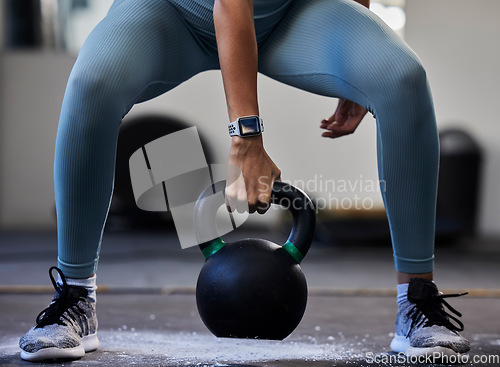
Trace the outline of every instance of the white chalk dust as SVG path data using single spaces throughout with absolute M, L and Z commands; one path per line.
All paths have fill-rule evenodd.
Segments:
M 350 359 L 360 357 L 352 354 L 352 346 L 338 341 L 331 343 L 318 343 L 314 338 L 306 337 L 304 341 L 287 340 L 281 341 L 246 339 L 217 338 L 209 334 L 189 333 L 182 332 L 178 333 L 171 333 L 152 331 L 131 332 L 127 331 L 103 331 L 97 333 L 101 342 L 100 351 L 106 354 L 111 353 L 114 357 L 134 359 L 140 355 L 145 356 L 163 356 L 165 362 L 175 362 L 181 365 L 190 365 L 202 363 L 221 364 L 228 362 L 232 363 L 277 361 L 283 360 L 320 361 L 330 361 Z

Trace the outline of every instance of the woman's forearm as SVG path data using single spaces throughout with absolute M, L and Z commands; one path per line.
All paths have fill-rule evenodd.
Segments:
M 253 0 L 216 0 L 214 4 L 214 20 L 220 63 L 229 117 L 232 122 L 238 117 L 250 115 L 258 115 L 257 82 L 258 56 L 253 16 Z

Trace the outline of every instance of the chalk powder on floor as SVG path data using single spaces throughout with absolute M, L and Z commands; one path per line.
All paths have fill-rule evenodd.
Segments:
M 208 335 L 193 333 L 180 333 L 174 334 L 170 333 L 142 331 L 138 333 L 130 332 L 100 331 L 101 349 L 112 353 L 121 358 L 132 358 L 138 355 L 149 355 L 164 356 L 166 362 L 176 362 L 188 365 L 197 363 L 250 362 L 286 360 L 324 360 L 333 360 L 359 358 L 363 356 L 352 354 L 352 346 L 338 341 L 332 341 L 332 343 L 317 343 L 313 337 L 305 337 L 306 341 L 279 341 L 218 338 Z M 333 336 L 329 340 L 334 340 Z

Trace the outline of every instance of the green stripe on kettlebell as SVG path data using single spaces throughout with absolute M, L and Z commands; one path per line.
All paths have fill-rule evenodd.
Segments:
M 213 255 L 226 245 L 226 244 L 220 237 L 216 239 L 209 245 L 202 250 L 201 250 L 206 260 L 207 259 Z
M 304 257 L 297 247 L 291 242 L 289 241 L 287 241 L 282 247 L 295 259 L 297 263 L 300 263 L 303 259 Z

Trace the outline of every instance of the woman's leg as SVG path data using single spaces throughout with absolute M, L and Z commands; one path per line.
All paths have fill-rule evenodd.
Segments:
M 345 98 L 357 103 L 374 113 L 377 121 L 378 164 L 382 193 L 390 225 L 398 280 L 401 284 L 397 286 L 399 308 L 395 336 L 391 343 L 391 350 L 412 355 L 427 355 L 437 351 L 447 355 L 467 352 L 470 348 L 469 342 L 458 334 L 464 328 L 460 322 L 453 323 L 444 309 L 436 285 L 427 279 L 432 277 L 439 144 L 433 104 L 425 72 L 415 54 L 392 31 L 367 9 L 350 0 L 297 0 L 260 51 L 260 67 L 262 72 L 278 80 L 312 92 L 328 96 Z
M 382 192 L 391 231 L 396 269 L 401 272 L 415 274 L 433 272 L 434 229 L 439 147 L 433 104 L 425 72 L 416 56 L 408 46 L 371 12 L 353 1 L 339 0 L 308 1 L 299 0 L 292 4 L 287 14 L 260 50 L 260 71 L 275 79 L 311 92 L 327 96 L 344 98 L 356 102 L 375 114 L 377 122 L 378 164 Z
M 76 359 L 98 347 L 95 288 L 95 276 L 102 233 L 108 210 L 113 188 L 115 157 L 119 127 L 122 119 L 134 103 L 151 98 L 169 90 L 199 72 L 218 66 L 217 57 L 189 30 L 177 11 L 166 0 L 116 0 L 108 14 L 90 35 L 80 53 L 69 79 L 62 107 L 57 137 L 54 171 L 58 229 L 59 270 L 54 267 L 49 270 L 56 294 L 50 306 L 37 317 L 36 325 L 20 339 L 21 357 L 32 362 L 49 359 Z M 55 271 L 60 275 L 58 280 L 54 279 Z
M 113 5 L 108 14 L 89 36 L 80 53 L 69 79 L 62 107 L 57 137 L 55 159 L 55 189 L 57 210 L 59 267 L 67 277 L 82 278 L 91 276 L 96 270 L 103 228 L 106 220 L 113 188 L 115 154 L 119 128 L 122 118 L 136 102 L 150 98 L 173 88 L 197 73 L 217 66 L 216 55 L 208 53 L 192 35 L 176 10 L 166 1 L 152 0 L 148 1 L 118 0 Z

